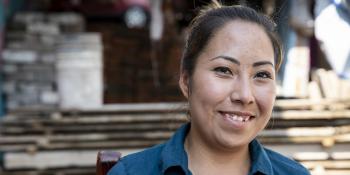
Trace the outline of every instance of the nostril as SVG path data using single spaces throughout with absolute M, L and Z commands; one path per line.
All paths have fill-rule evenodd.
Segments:
M 254 102 L 254 98 L 252 92 L 250 90 L 246 89 L 245 89 L 242 87 L 239 88 L 241 89 L 236 89 L 235 91 L 231 93 L 231 97 L 230 97 L 232 102 L 244 104 L 250 104 Z
M 249 72 L 245 67 L 244 70 L 240 70 L 237 76 L 232 83 L 230 87 L 231 92 L 230 97 L 232 102 L 244 104 L 250 104 L 254 102 L 254 97 L 255 85 L 251 78 L 251 74 Z

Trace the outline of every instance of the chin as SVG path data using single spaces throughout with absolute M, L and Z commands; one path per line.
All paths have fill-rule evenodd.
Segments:
M 251 140 L 249 136 L 244 136 L 242 135 L 236 136 L 232 134 L 226 133 L 221 133 L 217 138 L 217 142 L 219 146 L 226 150 L 234 150 L 240 148 L 242 148 L 248 146 L 252 139 Z

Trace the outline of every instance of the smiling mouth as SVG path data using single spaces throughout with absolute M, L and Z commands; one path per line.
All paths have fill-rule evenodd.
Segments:
M 235 122 L 240 122 L 244 123 L 249 121 L 253 119 L 254 118 L 256 118 L 252 115 L 250 115 L 246 113 L 233 113 L 223 112 L 219 112 L 228 119 Z

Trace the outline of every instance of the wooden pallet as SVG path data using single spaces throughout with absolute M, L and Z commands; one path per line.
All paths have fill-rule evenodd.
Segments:
M 185 112 L 187 106 L 183 103 L 162 103 L 158 104 L 137 104 L 109 105 L 100 109 L 84 110 L 66 110 L 62 111 L 31 109 L 24 111 L 14 111 L 0 121 L 0 151 L 4 152 L 4 170 L 0 172 L 10 174 L 42 173 L 51 174 L 59 173 L 64 174 L 95 173 L 89 171 L 94 167 L 98 150 L 112 150 L 119 151 L 125 155 L 165 141 L 174 133 L 177 128 L 188 121 Z M 257 138 L 268 147 L 278 151 L 301 162 L 312 171 L 321 171 L 319 167 L 323 167 L 324 171 L 340 174 L 347 171 L 348 167 L 344 166 L 337 168 L 338 164 L 343 165 L 350 157 L 341 158 L 334 156 L 340 154 L 347 155 L 350 147 L 350 103 L 346 100 L 323 100 L 318 103 L 305 99 L 278 99 L 269 124 L 266 128 Z M 323 110 L 312 108 L 316 105 L 323 105 Z M 343 106 L 336 109 L 331 107 L 338 104 Z M 321 155 L 319 159 L 310 159 L 310 157 L 318 157 L 315 155 Z M 84 163 L 75 159 L 86 160 Z

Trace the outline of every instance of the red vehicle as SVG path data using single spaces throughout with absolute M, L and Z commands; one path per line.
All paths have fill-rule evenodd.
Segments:
M 127 26 L 131 28 L 138 27 L 144 27 L 149 20 L 149 15 L 150 5 L 149 0 L 52 0 L 52 9 L 56 11 L 75 11 L 83 14 L 89 18 L 120 18 L 124 21 Z

